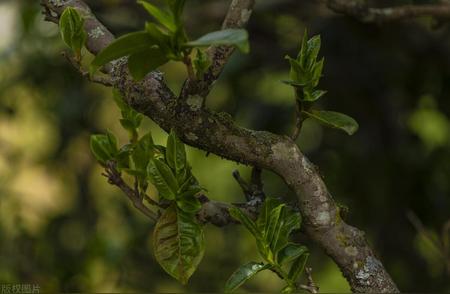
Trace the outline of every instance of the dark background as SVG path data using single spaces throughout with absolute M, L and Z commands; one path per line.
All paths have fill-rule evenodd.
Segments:
M 208 100 L 208 106 L 216 110 L 229 112 L 242 126 L 284 134 L 290 133 L 294 117 L 294 99 L 291 89 L 280 82 L 288 76 L 288 64 L 284 58 L 285 54 L 296 55 L 305 26 L 313 34 L 322 35 L 322 54 L 326 60 L 321 88 L 329 91 L 317 107 L 347 113 L 360 123 L 359 131 L 350 137 L 341 132 L 323 128 L 313 122 L 307 122 L 298 141 L 302 149 L 319 168 L 334 198 L 340 203 L 349 207 L 348 222 L 364 230 L 374 249 L 401 290 L 409 292 L 450 292 L 448 232 L 442 230 L 450 216 L 450 25 L 426 17 L 410 21 L 382 24 L 363 24 L 351 18 L 335 14 L 315 1 L 260 0 L 248 26 L 252 50 L 249 55 L 235 54 Z M 117 189 L 107 184 L 89 151 L 89 135 L 109 129 L 119 135 L 123 142 L 127 139 L 118 122 L 119 113 L 113 102 L 110 89 L 84 81 L 59 53 L 65 49 L 55 25 L 43 22 L 38 1 L 11 1 L 0 1 L 0 284 L 37 284 L 44 292 L 172 292 L 188 291 L 192 292 L 221 291 L 227 278 L 240 264 L 253 260 L 259 261 L 252 238 L 241 228 L 233 226 L 222 229 L 207 226 L 206 231 L 207 248 L 204 260 L 188 286 L 184 287 L 164 273 L 156 263 L 151 250 L 152 224 L 135 210 Z M 242 201 L 242 196 L 230 173 L 237 168 L 246 176 L 250 169 L 189 148 L 189 158 L 195 174 L 212 198 L 229 201 Z M 147 18 L 145 11 L 133 1 L 121 0 L 88 1 L 101 20 L 117 35 L 141 28 Z M 219 28 L 229 1 L 200 1 L 188 0 L 185 16 L 186 25 L 192 38 Z M 298 236 L 312 251 L 310 263 L 315 280 L 324 292 L 348 292 L 349 287 L 332 261 L 303 236 Z M 279 291 L 281 283 L 271 272 L 260 274 L 241 289 L 248 291 Z M 266 194 L 292 199 L 293 195 L 276 175 L 264 172 Z M 186 75 L 183 65 L 171 63 L 161 68 L 173 90 L 177 91 Z M 147 119 L 144 129 L 152 129 L 157 142 L 163 143 L 167 135 Z M 423 223 L 428 235 L 413 226 L 406 215 L 411 212 Z M 404 4 L 412 1 L 378 1 L 378 5 Z M 432 243 L 446 241 L 447 254 Z

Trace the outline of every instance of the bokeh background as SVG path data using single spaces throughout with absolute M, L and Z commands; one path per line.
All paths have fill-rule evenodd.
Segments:
M 340 111 L 353 116 L 360 123 L 360 130 L 352 137 L 307 121 L 298 143 L 320 170 L 336 200 L 349 208 L 347 220 L 365 231 L 376 252 L 403 292 L 449 292 L 450 143 L 450 28 L 447 23 L 424 18 L 406 22 L 380 25 L 366 24 L 333 13 L 316 1 L 276 0 L 258 0 L 257 8 L 248 26 L 252 49 L 249 55 L 235 54 L 208 100 L 208 107 L 230 113 L 242 126 L 284 134 L 290 133 L 293 121 L 294 99 L 290 88 L 279 81 L 287 77 L 288 65 L 283 56 L 296 54 L 305 26 L 313 34 L 321 34 L 326 61 L 321 88 L 330 91 L 320 103 L 321 108 Z M 220 292 L 228 276 L 242 263 L 258 259 L 252 238 L 238 225 L 224 228 L 206 227 L 207 250 L 204 259 L 188 286 L 184 287 L 163 272 L 152 255 L 150 239 L 153 225 L 134 209 L 118 189 L 107 184 L 89 150 L 89 134 L 111 130 L 125 142 L 127 136 L 118 123 L 119 112 L 113 102 L 110 89 L 84 81 L 59 53 L 65 49 L 54 24 L 44 22 L 37 0 L 2 0 L 0 4 L 0 284 L 15 283 L 38 284 L 43 292 Z M 230 174 L 236 168 L 246 177 L 250 169 L 189 147 L 189 158 L 196 176 L 208 190 L 211 198 L 229 201 L 242 201 L 242 194 Z M 142 28 L 147 16 L 134 0 L 87 0 L 99 18 L 117 35 Z M 221 0 L 188 0 L 185 16 L 186 24 L 192 37 L 218 29 L 229 1 Z M 332 261 L 300 232 L 298 240 L 310 246 L 313 276 L 323 292 L 349 292 L 349 287 Z M 243 287 L 243 291 L 272 292 L 280 290 L 281 282 L 269 272 L 260 274 Z M 264 172 L 266 194 L 292 200 L 293 195 L 276 175 Z M 181 64 L 171 63 L 162 68 L 172 89 L 177 92 L 186 74 Z M 143 130 L 151 129 L 157 142 L 164 143 L 167 135 L 147 119 Z M 426 229 L 417 230 L 408 218 L 408 212 L 415 214 Z M 413 1 L 377 1 L 377 5 L 404 4 Z M 447 248 L 437 248 L 436 242 L 444 243 Z

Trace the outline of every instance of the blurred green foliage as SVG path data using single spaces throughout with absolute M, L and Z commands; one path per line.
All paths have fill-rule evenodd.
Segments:
M 443 261 L 406 218 L 406 212 L 412 209 L 429 230 L 439 232 L 450 217 L 450 163 L 449 128 L 450 106 L 450 28 L 444 23 L 436 29 L 429 19 L 379 26 L 362 24 L 344 17 L 336 17 L 313 2 L 261 0 L 248 27 L 252 51 L 250 55 L 235 54 L 208 100 L 208 108 L 231 113 L 242 126 L 287 134 L 291 132 L 295 102 L 290 88 L 278 82 L 289 75 L 283 56 L 296 54 L 303 29 L 307 26 L 312 34 L 322 34 L 322 55 L 326 57 L 322 87 L 329 92 L 319 103 L 326 108 L 348 113 L 360 123 L 360 130 L 352 138 L 324 128 L 311 121 L 306 123 L 297 143 L 320 169 L 335 198 L 350 208 L 348 221 L 364 230 L 379 256 L 402 290 L 413 292 L 450 292 L 449 277 Z M 188 287 L 183 287 L 164 273 L 152 257 L 150 237 L 153 225 L 136 211 L 120 191 L 107 184 L 89 151 L 89 135 L 111 129 L 123 144 L 129 136 L 119 125 L 120 111 L 115 107 L 110 89 L 86 82 L 59 54 L 65 48 L 55 25 L 43 21 L 37 1 L 8 1 L 0 3 L 0 196 L 0 283 L 38 283 L 44 292 L 142 292 L 221 291 L 227 278 L 239 265 L 257 259 L 252 238 L 241 226 L 230 226 L 222 229 L 206 226 L 206 254 Z M 229 201 L 242 201 L 242 196 L 230 173 L 236 168 L 248 176 L 249 168 L 188 147 L 188 158 L 200 183 L 206 187 L 211 198 Z M 141 28 L 148 16 L 133 0 L 87 1 L 99 17 L 118 35 Z M 209 1 L 191 0 L 187 6 L 185 23 L 194 38 L 218 29 L 228 1 Z M 330 259 L 301 233 L 297 241 L 308 246 L 314 279 L 324 292 L 348 292 L 348 285 Z M 241 289 L 245 291 L 271 292 L 283 286 L 272 272 L 261 272 Z M 295 203 L 293 195 L 276 175 L 266 172 L 263 177 L 267 194 Z M 162 69 L 174 92 L 179 89 L 186 75 L 183 65 L 168 62 Z M 167 135 L 146 118 L 143 128 L 151 130 L 157 144 L 165 142 Z M 382 1 L 385 5 L 410 1 Z

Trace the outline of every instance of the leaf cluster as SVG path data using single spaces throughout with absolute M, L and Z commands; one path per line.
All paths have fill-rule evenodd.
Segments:
M 164 6 L 160 7 L 147 1 L 139 0 L 138 3 L 152 16 L 153 20 L 146 23 L 144 30 L 124 35 L 117 39 L 97 55 L 91 64 L 91 73 L 95 72 L 102 66 L 121 57 L 128 56 L 128 67 L 130 72 L 134 79 L 139 80 L 143 78 L 146 74 L 171 60 L 176 61 L 182 61 L 188 64 L 191 64 L 185 60 L 189 59 L 193 49 L 197 48 L 196 58 L 194 61 L 197 76 L 202 76 L 210 66 L 211 62 L 207 60 L 207 55 L 200 49 L 212 45 L 226 45 L 235 46 L 243 52 L 248 52 L 249 48 L 248 41 L 248 35 L 246 31 L 242 29 L 229 29 L 212 32 L 205 35 L 195 40 L 189 40 L 182 21 L 182 15 L 185 4 L 185 0 L 164 0 Z
M 304 246 L 289 241 L 289 237 L 292 232 L 299 229 L 301 224 L 301 218 L 300 214 L 293 211 L 284 204 L 273 198 L 267 198 L 256 221 L 254 221 L 245 213 L 234 206 L 230 210 L 230 215 L 243 224 L 246 228 L 255 238 L 258 250 L 265 262 L 251 262 L 242 266 L 235 271 L 228 280 L 225 287 L 226 292 L 231 292 L 235 290 L 252 277 L 262 270 L 270 270 L 274 272 L 287 283 L 282 292 L 289 293 L 297 290 L 297 286 L 296 282 L 303 271 L 309 254 L 308 249 Z
M 312 104 L 325 95 L 327 92 L 316 88 L 319 84 L 323 69 L 324 63 L 324 58 L 318 59 L 318 55 L 321 47 L 321 39 L 319 35 L 314 36 L 309 39 L 305 30 L 302 43 L 301 48 L 296 58 L 291 58 L 290 56 L 286 56 L 290 64 L 290 80 L 283 82 L 293 87 L 295 91 L 297 102 L 302 106 L 301 113 L 307 117 L 313 119 L 326 126 L 344 131 L 349 135 L 354 134 L 358 128 L 358 123 L 351 117 L 342 113 L 332 111 L 310 110 Z
M 142 120 L 142 116 L 125 103 L 119 94 L 115 92 L 115 100 L 121 111 L 122 115 L 121 124 L 130 134 L 130 142 L 118 148 L 116 139 L 112 133 L 92 135 L 90 143 L 92 152 L 100 164 L 107 166 L 108 161 L 113 161 L 117 164 L 117 168 L 133 177 L 140 194 L 144 195 L 150 183 L 158 190 L 159 204 L 164 209 L 155 227 L 153 235 L 153 241 L 155 257 L 163 269 L 181 282 L 185 284 L 193 273 L 202 259 L 204 251 L 204 240 L 202 226 L 197 222 L 196 214 L 201 207 L 201 203 L 196 196 L 202 189 L 196 179 L 191 172 L 191 168 L 186 159 L 185 147 L 173 129 L 168 137 L 166 146 L 155 145 L 150 132 L 139 138 L 138 129 Z

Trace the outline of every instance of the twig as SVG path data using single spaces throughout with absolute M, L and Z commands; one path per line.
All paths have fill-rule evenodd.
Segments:
M 81 76 L 92 82 L 101 84 L 109 87 L 113 86 L 113 82 L 112 79 L 106 77 L 92 76 L 88 72 L 83 69 L 81 64 L 80 63 L 75 57 L 64 51 L 60 53 L 62 54 L 61 55 L 66 58 L 71 65 L 81 74 Z
M 263 190 L 262 173 L 262 169 L 261 169 L 257 167 L 253 167 L 251 175 L 251 182 L 253 186 L 257 189 L 262 192 Z
M 109 180 L 107 182 L 120 188 L 133 204 L 136 208 L 149 218 L 156 222 L 158 218 L 157 214 L 152 211 L 147 207 L 143 203 L 140 195 L 134 189 L 127 185 L 116 168 L 114 161 L 109 161 L 105 168 L 105 173 L 102 174 Z
M 296 117 L 296 123 L 295 121 L 294 131 L 291 137 L 294 141 L 299 137 L 302 127 L 304 119 L 302 116 L 303 108 L 303 104 L 301 100 L 300 99 L 296 99 L 296 105 L 295 109 L 296 109 L 295 113 Z
M 261 170 L 255 167 L 252 171 L 252 182 L 248 183 L 242 178 L 237 170 L 233 171 L 233 176 L 238 183 L 242 190 L 244 194 L 245 198 L 248 203 L 255 202 L 254 206 L 258 206 L 264 201 L 265 195 L 262 189 L 263 185 L 261 179 Z
M 347 0 L 321 0 L 332 10 L 336 12 L 352 16 L 363 22 L 369 23 L 372 22 L 380 23 L 419 17 L 424 16 L 431 16 L 439 18 L 450 18 L 450 5 L 444 4 L 413 5 L 406 5 L 384 8 L 371 8 L 365 1 Z
M 43 8 L 42 14 L 44 15 L 44 20 L 47 21 L 52 22 L 57 24 L 59 23 L 59 19 L 58 17 L 53 15 L 52 11 L 50 9 L 45 3 L 41 3 L 41 5 Z
M 307 291 L 311 293 L 319 293 L 319 288 L 315 283 L 313 280 L 312 275 L 312 268 L 306 266 L 305 271 L 307 278 L 307 285 L 302 285 L 301 283 L 298 287 Z
M 408 210 L 407 215 L 408 219 L 418 232 L 428 239 L 431 244 L 436 247 L 436 248 L 443 258 L 444 257 L 446 256 L 444 254 L 445 250 L 443 246 L 440 242 L 436 241 L 432 234 L 429 231 L 422 223 L 418 217 L 416 216 L 414 212 Z

